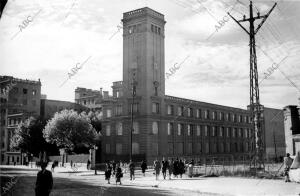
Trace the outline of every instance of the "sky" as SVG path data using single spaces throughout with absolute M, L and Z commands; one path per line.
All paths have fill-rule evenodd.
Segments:
M 236 20 L 241 20 L 244 16 L 249 17 L 249 0 L 105 0 L 8 0 L 0 21 L 0 75 L 10 75 L 17 78 L 36 80 L 40 79 L 42 83 L 42 94 L 46 94 L 48 99 L 68 101 L 74 101 L 76 87 L 82 87 L 97 90 L 101 88 L 111 91 L 112 82 L 122 80 L 122 60 L 123 48 L 121 22 L 123 13 L 146 6 L 163 14 L 166 20 L 165 31 L 165 69 L 168 74 L 175 63 L 178 69 L 166 78 L 166 94 L 179 97 L 245 109 L 249 103 L 249 36 L 242 28 L 227 15 L 228 11 Z M 272 107 L 280 109 L 288 105 L 297 105 L 300 92 L 300 69 L 299 65 L 300 37 L 300 25 L 298 21 L 300 17 L 300 1 L 292 1 L 278 0 L 276 6 L 256 35 L 256 42 L 260 95 L 260 103 L 266 107 Z M 254 0 L 254 11 L 264 15 L 271 9 L 276 1 L 266 1 Z M 258 20 L 254 23 L 257 27 L 262 20 Z M 248 23 L 244 22 L 243 26 L 248 29 Z

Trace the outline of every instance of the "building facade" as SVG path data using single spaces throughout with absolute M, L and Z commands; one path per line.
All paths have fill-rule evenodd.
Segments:
M 74 110 L 80 113 L 80 112 L 88 110 L 88 108 L 82 105 L 74 103 L 74 102 L 63 101 L 46 99 L 41 99 L 40 116 L 41 118 L 45 119 L 49 119 L 53 117 L 56 112 L 59 112 L 65 109 L 70 110 Z
M 108 160 L 121 160 L 128 161 L 131 148 L 134 161 L 146 160 L 150 162 L 157 158 L 167 157 L 171 158 L 182 157 L 188 159 L 192 158 L 197 161 L 210 157 L 221 157 L 225 159 L 249 159 L 253 153 L 255 146 L 250 111 L 242 109 L 224 106 L 165 95 L 165 59 L 164 54 L 165 22 L 164 15 L 146 7 L 132 11 L 123 14 L 123 81 L 112 82 L 112 96 L 106 91 L 95 91 L 78 87 L 75 91 L 75 102 L 84 105 L 89 105 L 93 106 L 96 102 L 103 115 L 101 151 L 102 162 Z M 132 132 L 132 143 L 131 140 L 131 130 Z
M 25 121 L 30 116 L 38 117 L 40 113 L 41 81 L 26 80 L 15 78 L 11 76 L 0 76 L 1 90 L 1 154 L 1 164 L 12 164 L 14 163 L 19 164 L 23 163 L 24 158 L 20 152 L 11 151 L 10 147 L 10 139 L 14 133 L 16 129 L 20 123 Z
M 285 137 L 286 149 L 286 153 L 290 153 L 292 155 L 296 155 L 296 153 L 300 151 L 300 114 L 299 116 L 300 111 L 299 107 L 294 105 L 289 105 L 284 108 L 284 123 Z

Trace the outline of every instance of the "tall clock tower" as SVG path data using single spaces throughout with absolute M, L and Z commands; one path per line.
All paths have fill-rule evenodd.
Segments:
M 151 114 L 151 97 L 162 98 L 165 94 L 165 80 L 164 75 L 165 71 L 164 40 L 165 34 L 164 29 L 165 21 L 163 15 L 147 7 L 124 13 L 122 21 L 123 23 L 123 74 L 124 96 L 128 98 L 129 101 L 132 96 L 132 88 L 135 86 L 136 101 L 139 105 L 139 113 L 142 115 L 147 115 Z M 130 101 L 128 103 L 130 106 Z

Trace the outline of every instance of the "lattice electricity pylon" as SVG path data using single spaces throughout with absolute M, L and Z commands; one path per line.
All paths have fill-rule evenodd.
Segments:
M 259 92 L 258 76 L 257 65 L 256 49 L 255 40 L 255 36 L 258 31 L 271 13 L 277 4 L 276 2 L 269 12 L 265 15 L 261 16 L 259 12 L 258 12 L 256 17 L 253 17 L 253 10 L 252 1 L 250 1 L 249 10 L 250 17 L 248 18 L 244 15 L 243 20 L 236 20 L 228 11 L 228 15 L 248 34 L 250 38 L 249 47 L 250 45 L 250 109 L 252 116 L 253 129 L 255 132 L 255 136 L 256 148 L 254 158 L 255 156 L 254 163 L 254 168 L 264 168 L 264 151 L 263 142 L 262 125 L 261 123 L 262 117 L 261 115 L 262 111 L 260 103 Z M 249 31 L 239 23 L 243 22 L 248 22 L 250 23 L 249 27 Z M 255 30 L 254 24 L 255 20 L 259 19 L 263 19 L 262 20 Z

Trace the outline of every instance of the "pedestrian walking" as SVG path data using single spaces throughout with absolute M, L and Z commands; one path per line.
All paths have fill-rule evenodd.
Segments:
M 116 175 L 115 173 L 116 180 L 116 184 L 119 182 L 121 186 L 121 179 L 123 176 L 122 170 L 119 164 L 117 164 L 116 167 Z
M 72 169 L 73 166 L 73 161 L 71 159 L 70 165 Z
M 108 184 L 110 184 L 110 180 L 112 172 L 112 168 L 110 164 L 111 163 L 106 163 L 105 176 L 105 180 L 109 181 L 108 182 Z
M 156 178 L 156 180 L 158 180 L 160 172 L 161 166 L 160 162 L 157 160 L 155 160 L 154 163 L 154 167 Z
M 289 152 L 288 154 L 287 152 L 286 157 L 284 157 L 284 169 L 285 167 L 284 172 L 285 178 L 285 182 L 290 182 L 289 173 L 290 168 L 293 162 L 293 159 L 291 158 Z
M 174 162 L 174 169 L 173 173 L 176 178 L 177 178 L 180 172 L 179 171 L 179 161 L 177 157 L 176 160 Z
M 90 170 L 90 166 L 91 162 L 88 158 L 87 165 L 87 170 Z
M 169 169 L 168 167 L 169 175 L 169 180 L 171 180 L 171 176 L 174 170 L 174 164 L 173 159 L 171 160 L 169 160 Z
M 182 178 L 182 174 L 185 173 L 185 167 L 184 163 L 180 158 L 179 162 L 179 166 L 178 164 L 179 168 L 178 167 L 179 171 L 180 178 Z
M 116 162 L 114 160 L 112 161 L 113 175 L 115 175 L 116 169 Z
M 131 159 L 129 165 L 130 176 L 130 180 L 134 180 L 135 178 L 134 174 L 135 166 L 133 162 L 132 161 Z
M 145 172 L 147 168 L 147 165 L 145 161 L 143 159 L 141 166 L 142 171 L 143 175 L 144 176 L 145 176 Z
M 166 177 L 166 173 L 169 168 L 169 163 L 167 159 L 166 161 L 164 157 L 163 159 L 162 164 L 162 172 L 164 180 Z
M 47 163 L 48 162 L 42 162 L 41 165 L 41 171 L 38 172 L 36 181 L 35 192 L 36 196 L 49 196 L 53 186 L 53 179 L 51 171 L 47 170 L 46 171 Z
M 192 178 L 193 174 L 194 160 L 191 160 L 190 164 L 189 162 L 188 165 L 187 172 L 189 177 Z
M 55 168 L 56 164 L 55 166 L 55 162 L 54 160 L 51 166 L 51 170 L 53 173 Z

